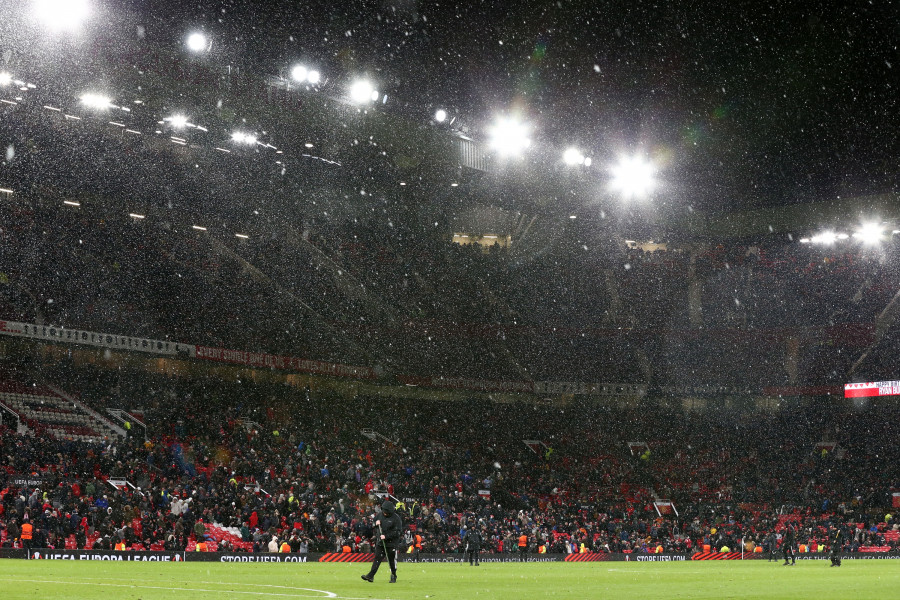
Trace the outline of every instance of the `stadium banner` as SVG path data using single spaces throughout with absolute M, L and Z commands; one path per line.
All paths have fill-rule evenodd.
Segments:
M 370 562 L 374 560 L 374 553 L 358 553 L 343 552 L 339 553 L 327 553 L 318 557 L 318 562 Z
M 434 377 L 423 377 L 404 375 L 397 375 L 396 379 L 401 383 L 412 386 L 453 389 L 487 392 L 512 392 L 533 393 L 536 385 L 532 382 L 523 381 L 483 380 L 477 379 Z
M 560 395 L 567 394 L 601 396 L 646 396 L 649 387 L 644 384 L 620 383 L 594 383 L 547 381 L 534 382 L 534 393 L 545 395 Z
M 699 552 L 691 555 L 690 559 L 695 561 L 708 560 L 731 560 L 754 559 L 754 553 L 730 552 Z
M 876 397 L 900 395 L 900 381 L 884 381 L 882 382 L 848 383 L 844 387 L 844 398 L 872 397 Z
M 900 553 L 872 552 L 857 552 L 855 553 L 845 553 L 841 555 L 841 560 L 900 560 Z M 808 554 L 801 553 L 796 555 L 797 560 L 830 560 L 830 556 L 824 553 Z
M 892 495 L 892 504 L 893 508 L 900 508 L 900 492 L 893 492 Z
M 525 560 L 521 561 L 518 553 L 480 553 L 478 562 L 485 563 L 544 562 L 563 562 L 566 556 L 571 556 L 564 554 L 543 554 L 531 553 L 527 555 Z M 402 554 L 398 555 L 398 561 L 411 563 L 415 562 L 432 563 L 467 563 L 468 559 L 466 553 L 451 553 L 443 554 L 421 553 L 417 561 L 411 554 Z
M 370 367 L 344 365 L 294 357 L 282 356 L 259 352 L 252 352 L 203 346 L 193 346 L 193 355 L 198 359 L 254 367 L 271 368 L 323 375 L 361 379 L 376 379 L 377 375 L 374 368 Z
M 771 386 L 763 388 L 763 396 L 839 396 L 842 392 L 840 385 L 834 386 Z
M 38 325 L 12 321 L 0 321 L 0 334 L 52 342 L 71 343 L 113 349 L 144 352 L 172 356 L 181 353 L 193 354 L 195 346 L 169 341 L 135 337 L 50 326 Z
M 34 560 L 80 560 L 158 562 L 181 562 L 185 560 L 185 552 L 133 551 L 83 550 L 69 550 L 37 549 L 29 552 L 27 558 Z
M 316 555 L 292 553 L 258 553 L 236 552 L 189 552 L 185 554 L 185 560 L 189 562 L 211 562 L 234 563 L 296 563 L 317 562 Z
M 200 552 L 179 552 L 38 549 L 27 552 L 22 549 L 0 548 L 0 559 L 121 561 L 134 562 L 194 562 L 261 563 L 372 562 L 374 553 L 316 553 L 304 554 L 290 553 Z M 661 562 L 713 560 L 754 560 L 765 559 L 768 555 L 757 553 L 742 553 L 699 552 L 694 554 L 681 554 L 605 553 L 546 554 L 529 553 L 524 562 Z M 432 554 L 419 554 L 418 560 L 412 554 L 398 554 L 398 561 L 408 563 L 464 563 L 469 561 L 465 553 Z M 843 553 L 842 560 L 900 560 L 900 551 L 886 552 L 868 552 Z M 518 553 L 485 553 L 480 555 L 479 562 L 492 563 L 522 562 Z M 799 560 L 829 560 L 829 554 L 824 553 L 798 553 L 795 557 Z
M 566 554 L 564 560 L 566 562 L 601 562 L 610 560 L 610 554 L 599 552 L 579 552 L 581 553 Z
M 26 474 L 22 475 L 18 474 L 13 474 L 8 480 L 8 484 L 15 487 L 25 487 L 30 488 L 39 487 L 46 484 L 47 479 L 41 476 Z
M 602 560 L 633 562 L 666 562 L 685 561 L 690 560 L 690 556 L 683 554 L 671 554 L 667 553 L 649 554 L 633 554 L 617 553 L 605 555 L 609 557 Z

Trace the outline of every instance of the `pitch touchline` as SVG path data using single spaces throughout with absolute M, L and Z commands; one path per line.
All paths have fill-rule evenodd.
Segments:
M 72 581 L 32 580 L 20 579 L 16 581 L 40 583 L 55 583 L 89 585 L 102 585 L 117 587 L 166 590 L 188 592 L 192 591 L 222 593 L 224 590 L 209 590 L 198 588 L 181 588 L 127 584 L 101 583 L 87 583 L 93 581 L 107 582 L 112 581 L 132 581 L 147 582 L 153 580 L 137 580 L 121 578 L 94 578 L 80 577 L 79 579 L 87 581 Z M 324 595 L 323 598 L 342 600 L 392 600 L 367 597 L 363 598 L 339 596 L 332 592 L 318 589 L 268 584 L 199 581 L 193 583 L 219 585 L 232 585 L 258 587 L 267 587 L 316 592 Z M 251 594 L 297 598 L 315 598 L 320 597 L 303 594 L 281 594 L 270 592 L 255 592 L 228 590 L 229 593 L 240 594 Z
M 177 587 L 152 586 L 144 585 L 87 582 L 71 581 L 17 579 L 17 581 L 33 583 L 52 583 L 73 585 L 95 585 L 113 587 L 148 589 L 154 589 L 172 591 L 223 593 L 222 589 L 212 589 Z M 292 589 L 314 592 L 318 594 L 324 594 L 324 596 L 314 596 L 306 594 L 290 594 L 270 592 L 244 591 L 228 590 L 229 594 L 258 595 L 299 598 L 316 598 L 321 597 L 338 599 L 342 598 L 333 592 L 308 588 L 298 588 L 291 588 Z M 220 585 L 233 585 L 224 582 Z

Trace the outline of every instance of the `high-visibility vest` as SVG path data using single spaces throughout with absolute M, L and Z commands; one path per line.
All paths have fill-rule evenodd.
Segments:
M 281 553 L 287 553 L 291 552 L 291 548 L 290 546 L 287 542 L 283 542 L 281 545 L 280 550 Z
M 348 545 L 344 545 L 342 548 L 342 553 L 351 553 L 352 550 L 350 546 Z
M 541 545 L 539 548 L 539 553 L 544 554 L 548 551 L 547 550 L 546 545 Z
M 31 540 L 33 536 L 33 526 L 29 523 L 23 523 L 21 530 L 21 540 Z
M 521 549 L 527 546 L 527 535 L 524 534 L 519 537 L 518 545 Z
M 415 536 L 415 548 L 419 550 L 423 549 L 422 548 L 422 539 L 421 535 L 417 534 Z
M 124 542 L 118 542 L 115 546 L 115 550 L 119 551 L 123 551 L 126 550 L 126 546 Z
M 198 552 L 206 552 L 207 550 L 207 546 L 206 542 L 197 542 L 195 550 Z

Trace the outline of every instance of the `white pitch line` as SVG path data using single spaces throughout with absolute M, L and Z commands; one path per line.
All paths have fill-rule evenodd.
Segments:
M 171 587 L 125 584 L 67 581 L 17 579 L 17 581 L 32 583 L 50 583 L 74 585 L 89 585 L 139 589 L 152 589 L 172 591 L 193 592 L 226 593 L 226 590 L 180 587 Z M 290 594 L 270 592 L 262 592 L 227 590 L 228 594 L 258 595 L 297 598 L 328 598 L 341 599 L 338 595 L 332 592 L 307 588 L 288 588 L 325 594 L 324 596 L 304 594 Z M 223 582 L 219 585 L 236 585 Z M 246 585 L 255 585 L 253 584 L 243 584 Z
M 391 599 L 380 599 L 369 597 L 360 598 L 339 596 L 333 592 L 308 588 L 267 584 L 212 581 L 196 581 L 197 584 L 226 586 L 230 585 L 256 587 L 264 587 L 313 592 L 324 594 L 324 596 L 316 596 L 305 594 L 281 594 L 270 592 L 256 592 L 228 590 L 231 594 L 255 594 L 271 596 L 298 598 L 316 598 L 320 597 L 338 600 L 393 600 Z M 97 581 L 101 582 L 118 581 L 143 582 L 141 583 L 153 582 L 153 580 L 136 580 L 128 578 L 101 578 L 79 577 L 79 581 L 26 580 L 17 580 L 17 581 L 41 583 L 55 583 L 89 585 L 104 585 L 114 587 L 171 590 L 189 592 L 193 591 L 221 593 L 225 590 L 208 590 L 197 588 L 177 588 L 128 584 L 98 583 L 87 583 Z

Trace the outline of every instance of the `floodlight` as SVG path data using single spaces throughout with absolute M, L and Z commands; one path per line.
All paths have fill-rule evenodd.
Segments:
M 350 98 L 355 102 L 361 104 L 377 100 L 378 96 L 378 92 L 374 88 L 370 82 L 361 79 L 353 84 L 350 89 Z
M 585 162 L 585 158 L 580 151 L 576 148 L 569 148 L 564 152 L 563 157 L 565 164 L 570 165 L 580 165 Z
M 107 97 L 102 95 L 90 93 L 86 93 L 79 98 L 84 105 L 90 108 L 98 110 L 105 110 L 111 107 L 111 100 Z
M 585 157 L 583 163 L 584 166 L 586 167 L 590 167 L 592 163 L 592 159 L 589 157 Z
M 291 71 L 291 77 L 297 82 L 302 82 L 307 81 L 309 75 L 309 71 L 306 66 L 300 65 L 296 65 Z
M 307 80 L 309 83 L 314 85 L 319 83 L 321 80 L 321 75 L 319 71 L 315 70 L 310 70 L 307 75 Z
M 853 234 L 853 237 L 867 245 L 875 245 L 879 243 L 883 240 L 884 233 L 884 229 L 880 224 L 874 223 L 868 223 L 862 225 L 860 229 Z
M 498 151 L 502 155 L 514 156 L 522 153 L 522 151 L 529 147 L 531 142 L 528 136 L 528 127 L 512 118 L 498 118 L 494 125 L 489 131 L 491 138 L 491 147 Z
M 811 242 L 815 244 L 828 245 L 833 244 L 836 240 L 838 236 L 832 231 L 826 231 L 811 237 Z
M 637 155 L 633 157 L 622 157 L 617 165 L 611 168 L 612 179 L 609 185 L 610 189 L 619 193 L 624 199 L 641 198 L 648 196 L 655 187 L 654 172 L 654 167 L 641 156 Z
M 12 77 L 9 73 L 5 72 L 0 72 L 0 86 L 5 86 L 9 85 L 12 81 Z
M 247 134 L 242 132 L 234 132 L 232 135 L 232 141 L 242 144 L 251 145 L 255 145 L 259 139 L 255 135 L 251 134 Z
M 442 109 L 438 109 L 435 114 L 435 118 L 434 116 L 436 122 L 441 123 L 445 121 L 447 117 L 447 113 L 446 111 Z
M 188 123 L 188 118 L 183 115 L 174 115 L 168 118 L 167 120 L 172 127 L 176 129 L 181 129 L 185 127 Z
M 207 38 L 203 33 L 196 32 L 189 35 L 186 41 L 187 48 L 194 52 L 201 52 L 209 48 L 209 42 Z
M 92 11 L 88 0 L 34 0 L 34 16 L 50 30 L 59 31 L 67 30 L 72 31 L 78 29 Z

